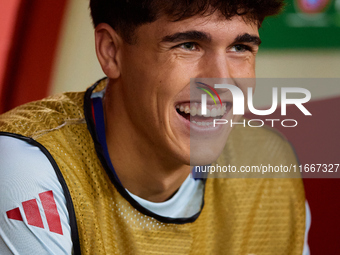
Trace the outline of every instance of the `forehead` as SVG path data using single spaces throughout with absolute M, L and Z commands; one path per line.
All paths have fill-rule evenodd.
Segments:
M 227 19 L 217 11 L 209 16 L 197 15 L 183 20 L 177 21 L 173 21 L 167 17 L 163 16 L 155 21 L 151 23 L 143 25 L 136 30 L 137 38 L 141 36 L 151 36 L 153 39 L 160 40 L 166 36 L 176 33 L 180 32 L 189 31 L 201 31 L 211 35 L 212 39 L 216 39 L 230 37 L 235 37 L 240 34 L 247 33 L 254 35 L 258 35 L 258 26 L 255 21 L 251 21 L 245 17 L 236 15 L 230 18 L 231 19 Z

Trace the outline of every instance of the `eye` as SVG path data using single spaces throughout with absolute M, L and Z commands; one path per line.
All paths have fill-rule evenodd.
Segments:
M 185 50 L 190 51 L 194 51 L 198 50 L 197 44 L 193 42 L 188 42 L 184 43 L 177 46 Z
M 251 51 L 251 52 L 253 51 L 251 47 L 247 45 L 242 44 L 238 44 L 233 46 L 230 48 L 230 51 L 235 52 L 239 52 L 243 53 L 241 52 Z

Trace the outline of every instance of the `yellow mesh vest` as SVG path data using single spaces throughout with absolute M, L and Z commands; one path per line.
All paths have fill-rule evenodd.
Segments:
M 305 228 L 305 201 L 303 185 L 301 179 L 243 179 L 239 178 L 207 179 L 205 187 L 204 206 L 198 218 L 191 222 L 166 223 L 144 214 L 137 210 L 119 193 L 107 174 L 97 156 L 94 143 L 88 130 L 83 111 L 84 93 L 66 93 L 16 108 L 0 117 L 0 131 L 12 133 L 32 138 L 47 149 L 59 167 L 72 199 L 79 237 L 81 254 L 238 254 L 276 254 L 302 254 Z M 232 132 L 223 154 L 218 160 L 218 164 L 253 164 L 257 163 L 288 164 L 296 164 L 295 156 L 288 143 L 275 132 L 262 128 L 249 128 L 237 127 Z M 102 89 L 105 82 L 101 82 L 97 89 Z

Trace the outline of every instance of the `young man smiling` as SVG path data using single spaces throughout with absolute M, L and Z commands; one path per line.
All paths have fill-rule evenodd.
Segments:
M 258 28 L 265 17 L 279 12 L 282 6 L 280 0 L 190 1 L 91 0 L 90 6 L 95 28 L 96 48 L 98 59 L 107 77 L 88 89 L 86 93 L 68 93 L 23 106 L 3 115 L 0 120 L 1 174 L 0 188 L 4 200 L 1 204 L 1 218 L 0 247 L 6 253 L 29 254 L 33 252 L 56 254 L 99 254 L 275 254 L 302 254 L 305 229 L 305 201 L 302 182 L 298 179 L 194 179 L 190 177 L 191 165 L 207 165 L 216 161 L 222 164 L 247 161 L 250 165 L 259 162 L 285 164 L 295 164 L 296 160 L 288 142 L 273 132 L 265 129 L 252 130 L 239 128 L 232 133 L 230 128 L 214 128 L 189 120 L 196 115 L 191 105 L 190 78 L 221 78 L 250 80 L 255 77 L 255 59 L 260 43 Z M 228 96 L 222 96 L 220 115 L 236 121 L 237 117 L 231 115 L 231 102 Z M 243 91 L 250 85 L 236 82 Z M 193 154 L 193 147 L 205 146 Z M 196 132 L 200 135 L 200 139 L 191 135 Z M 24 160 L 14 163 L 17 158 Z

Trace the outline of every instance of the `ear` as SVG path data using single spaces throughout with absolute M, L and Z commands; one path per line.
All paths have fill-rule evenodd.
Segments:
M 103 71 L 109 78 L 114 79 L 118 78 L 120 75 L 119 55 L 118 53 L 123 40 L 111 26 L 105 23 L 100 23 L 102 24 L 97 25 L 95 29 L 95 44 L 97 57 L 99 61 Z

